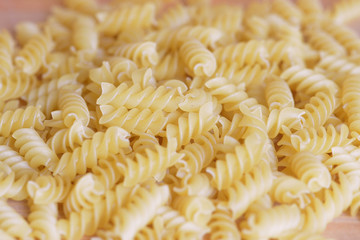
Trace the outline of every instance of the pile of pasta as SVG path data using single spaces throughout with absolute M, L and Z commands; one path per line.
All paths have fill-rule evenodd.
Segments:
M 357 216 L 360 206 L 360 37 L 346 24 L 360 15 L 360 0 L 340 1 L 329 9 L 325 9 L 319 0 L 252 2 L 246 7 L 230 5 L 213 5 L 208 1 L 189 1 L 185 3 L 167 0 L 117 0 L 104 4 L 91 0 L 65 0 L 64 5 L 53 8 L 49 17 L 41 23 L 23 22 L 16 25 L 13 34 L 4 29 L 0 33 L 0 239 L 82 239 L 85 235 L 95 239 L 277 239 L 306 240 L 325 239 L 321 234 L 332 220 L 344 212 Z M 13 206 L 18 201 L 29 207 L 27 216 L 20 215 Z

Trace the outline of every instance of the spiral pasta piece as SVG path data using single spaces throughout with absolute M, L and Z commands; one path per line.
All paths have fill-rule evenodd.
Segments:
M 2 162 L 0 162 L 0 185 L 1 189 L 0 194 L 1 197 L 8 198 L 16 200 L 23 200 L 27 198 L 26 186 L 26 182 L 31 178 L 31 175 L 19 175 L 15 174 L 12 170 L 6 163 Z
M 11 35 L 10 34 L 7 30 L 2 30 L 0 33 L 0 77 L 6 77 L 11 75 L 14 70 L 13 62 L 12 59 L 14 48 L 15 43 Z
M 267 128 L 268 134 L 270 138 L 274 138 L 281 132 L 283 132 L 283 128 L 285 127 L 289 129 L 294 129 L 298 130 L 302 129 L 305 120 L 306 119 L 302 116 L 306 114 L 306 112 L 300 109 L 291 107 L 287 107 L 280 110 L 276 109 L 274 109 L 270 112 L 267 123 Z
M 70 180 L 57 175 L 56 176 L 46 175 L 41 175 L 27 183 L 27 191 L 34 204 L 50 204 L 55 203 L 62 202 L 68 194 L 72 186 Z
M 211 230 L 210 235 L 210 240 L 231 239 L 241 239 L 240 234 L 238 231 L 236 224 L 231 215 L 230 211 L 226 209 L 222 209 L 218 207 L 216 207 L 212 215 L 208 225 L 209 226 Z
M 267 109 L 263 106 L 257 103 L 256 99 L 252 98 L 250 98 L 243 101 L 240 105 L 240 111 L 243 115 L 243 117 L 240 121 L 239 123 L 239 127 L 243 128 L 242 138 L 246 138 L 254 133 L 258 134 L 262 139 L 267 139 L 268 137 L 268 133 L 267 135 L 268 130 L 266 124 L 267 119 L 266 118 L 267 113 Z
M 179 50 L 180 54 L 180 58 L 182 58 L 184 62 L 186 67 L 185 69 L 190 75 L 195 76 L 203 77 L 204 76 L 211 76 L 215 71 L 217 66 L 215 57 L 199 40 L 193 39 L 195 40 L 188 40 L 181 44 L 181 46 Z
M 241 231 L 242 236 L 246 239 L 258 239 L 275 238 L 284 237 L 289 235 L 293 233 L 300 228 L 301 224 L 301 213 L 299 209 L 296 205 L 287 205 L 283 204 L 263 211 L 259 211 L 252 213 L 242 222 L 240 226 L 242 230 Z M 275 220 L 277 224 L 272 224 Z
M 339 91 L 339 87 L 332 81 L 328 79 L 324 76 L 304 67 L 300 66 L 292 66 L 284 71 L 280 76 L 280 77 L 286 81 L 291 89 L 297 92 L 303 92 L 304 94 L 312 96 L 321 91 L 327 92 L 334 93 Z
M 136 84 L 129 86 L 125 83 L 123 83 L 116 87 L 112 84 L 108 83 L 101 83 L 102 92 L 101 96 L 97 99 L 97 104 L 102 105 L 111 105 L 115 107 L 119 107 L 124 106 L 129 109 L 135 108 L 139 108 L 144 109 L 148 108 L 153 111 L 158 110 L 163 110 L 167 112 L 172 112 L 176 110 L 180 101 L 181 101 L 181 97 L 177 93 L 176 89 L 167 89 L 163 86 L 156 88 L 150 86 L 142 89 L 140 85 Z
M 232 219 L 236 219 L 240 217 L 248 208 L 252 203 L 264 195 L 268 191 L 270 190 L 273 180 L 273 176 L 270 169 L 268 164 L 261 163 L 248 172 L 240 179 L 234 181 L 230 187 L 219 192 L 219 201 L 220 199 L 219 207 L 225 209 L 227 208 L 231 210 L 231 215 Z
M 105 191 L 104 187 L 101 183 L 97 181 L 94 175 L 90 173 L 87 173 L 77 180 L 73 187 L 64 200 L 63 204 L 63 208 L 65 216 L 69 217 L 71 212 L 79 212 L 84 209 L 90 209 L 94 208 L 94 205 L 98 203 L 101 197 Z
M 93 167 L 92 171 L 94 175 L 96 180 L 94 181 L 99 182 L 100 182 L 105 189 L 112 189 L 122 178 L 123 177 L 117 165 L 118 165 L 117 158 L 111 155 L 108 159 L 104 160 L 105 159 L 100 159 L 97 166 Z
M 98 159 L 107 158 L 111 154 L 115 154 L 120 152 L 122 148 L 125 148 L 129 146 L 129 139 L 128 141 L 129 134 L 127 131 L 119 127 L 110 127 L 104 132 L 98 132 L 93 135 L 92 138 L 84 141 L 81 147 L 77 147 L 73 152 L 67 152 L 61 156 L 59 161 L 54 170 L 54 174 L 59 174 L 65 177 L 74 178 L 76 174 L 84 174 L 87 168 L 91 168 L 97 165 Z
M 281 175 L 274 179 L 273 184 L 269 192 L 270 196 L 277 202 L 281 204 L 297 204 L 300 208 L 304 208 L 308 204 L 310 200 L 308 196 L 310 193 L 310 191 L 305 183 L 298 179 L 294 177 L 287 175 Z
M 92 18 L 83 16 L 78 16 L 80 17 L 77 17 L 74 23 L 72 41 L 76 49 L 80 50 L 86 50 L 93 54 L 98 47 L 98 34 L 95 27 L 95 22 Z
M 348 138 L 349 134 L 349 128 L 344 124 L 342 124 L 336 128 L 332 125 L 327 126 L 329 127 L 309 128 L 303 129 L 298 131 L 291 135 L 291 141 L 290 139 L 292 145 L 298 152 L 303 151 L 308 151 L 317 154 L 329 153 L 333 147 L 340 147 L 348 145 L 352 143 L 353 139 Z
M 166 132 L 168 139 L 175 137 L 177 141 L 177 146 L 178 148 L 184 145 L 189 143 L 191 139 L 193 139 L 203 134 L 208 131 L 214 126 L 218 119 L 218 116 L 214 116 L 212 107 L 213 105 L 211 101 L 201 107 L 198 113 L 188 113 L 188 115 L 181 116 L 178 120 L 178 125 L 170 124 L 167 125 Z
M 158 63 L 154 68 L 154 77 L 159 80 L 176 79 L 181 79 L 185 77 L 184 64 L 184 62 L 179 58 L 179 54 L 176 50 L 176 52 L 172 52 L 168 53 L 163 56 L 160 56 L 160 59 Z
M 59 162 L 57 155 L 48 147 L 44 141 L 34 129 L 28 128 L 22 128 L 14 132 L 12 136 L 16 139 L 15 143 L 15 147 L 19 149 L 19 152 L 29 164 L 31 167 L 36 169 L 42 166 L 44 166 L 53 171 L 55 165 Z
M 149 109 L 142 109 L 134 108 L 130 110 L 122 106 L 118 108 L 108 105 L 103 105 L 99 107 L 102 114 L 100 120 L 99 118 L 99 123 L 107 127 L 115 126 L 123 128 L 129 132 L 137 131 L 144 132 L 149 132 L 153 134 L 158 134 L 165 126 L 167 122 L 167 118 L 161 110 L 152 111 Z
M 82 125 L 81 121 L 76 120 L 70 127 L 71 128 L 62 129 L 58 131 L 51 137 L 47 140 L 47 144 L 56 154 L 63 153 L 64 153 L 70 150 L 74 150 L 74 149 L 82 144 L 85 140 L 86 139 L 91 138 L 92 135 L 93 137 L 94 131 L 89 128 Z
M 189 22 L 191 18 L 189 12 L 187 8 L 180 4 L 177 4 L 168 10 L 166 13 L 162 14 L 157 23 L 157 27 L 161 29 L 168 28 L 175 28 L 183 25 Z
M 158 53 L 156 49 L 156 42 L 146 41 L 145 42 L 122 44 L 119 46 L 115 46 L 109 49 L 110 53 L 114 54 L 115 56 L 124 57 L 129 59 L 135 62 L 136 65 L 140 67 L 151 67 L 156 65 L 159 61 L 159 57 Z
M 328 188 L 331 183 L 331 176 L 329 171 L 326 167 L 321 161 L 321 156 L 313 154 L 309 152 L 302 151 L 302 152 L 297 153 L 287 159 L 290 165 L 292 172 L 302 181 L 306 184 L 311 192 L 317 192 L 324 188 Z
M 354 0 L 349 0 L 351 1 L 340 1 L 334 4 L 334 5 L 331 12 L 331 18 L 337 23 L 347 23 L 352 21 L 359 17 L 360 17 L 359 13 L 360 9 L 360 4 L 358 1 Z
M 347 178 L 343 173 L 339 173 L 339 183 L 334 181 L 331 182 L 330 188 L 324 190 L 323 195 L 323 199 L 317 198 L 312 199 L 312 202 L 305 208 L 303 212 L 304 216 L 304 223 L 302 227 L 302 232 L 313 233 L 318 233 L 324 230 L 327 224 L 333 219 L 338 216 L 346 209 L 350 206 L 353 196 L 353 190 L 351 185 Z
M 43 64 L 48 53 L 53 49 L 54 45 L 50 36 L 44 34 L 40 34 L 35 36 L 20 50 L 19 54 L 15 58 L 15 62 L 18 67 L 28 74 L 32 74 L 36 73 L 40 69 Z
M 111 11 L 101 12 L 97 13 L 96 16 L 99 22 L 98 28 L 100 32 L 104 33 L 105 35 L 114 36 L 124 30 L 131 29 L 139 29 L 148 28 L 155 24 L 155 14 L 156 8 L 153 3 L 147 3 L 142 5 L 134 5 L 117 9 Z M 134 16 L 140 16 L 135 18 Z
M 111 221 L 114 225 L 113 226 L 113 231 L 124 239 L 131 239 L 135 236 L 136 232 L 145 226 L 150 221 L 155 217 L 157 209 L 161 207 L 168 199 L 170 194 L 168 186 L 159 186 L 155 184 L 151 184 L 148 188 L 143 187 L 139 187 L 136 192 L 128 203 L 122 208 L 120 208 L 112 218 Z
M 287 0 L 275 0 L 272 5 L 272 10 L 279 15 L 285 19 L 290 23 L 296 25 L 297 25 L 301 22 L 302 16 L 303 18 L 302 13 L 298 7 L 292 2 Z
M 59 240 L 61 239 L 58 231 L 56 226 L 58 213 L 57 206 L 54 204 L 40 205 L 34 204 L 30 204 L 30 212 L 28 218 L 28 220 L 33 231 L 32 230 L 31 236 L 37 239 L 42 240 L 50 239 Z
M 360 88 L 360 83 L 359 79 L 357 75 L 353 76 L 351 76 L 346 79 L 343 84 L 342 95 L 342 102 L 344 105 L 344 110 L 346 113 L 348 117 L 349 127 L 352 136 L 357 138 L 358 139 L 359 139 L 360 129 L 360 120 L 359 115 L 360 111 L 358 105 L 360 102 L 360 98 L 357 94 Z
M 259 64 L 262 66 L 269 66 L 269 54 L 265 46 L 264 41 L 251 40 L 245 43 L 239 43 L 218 48 L 214 51 L 214 55 L 219 64 L 221 62 L 226 62 L 230 63 L 236 61 L 240 66 Z
M 286 82 L 283 79 L 271 76 L 266 83 L 265 93 L 268 107 L 271 112 L 274 109 L 280 109 L 278 110 L 288 107 L 294 107 L 294 99 L 290 89 Z
M 263 153 L 262 149 L 265 143 L 264 139 L 259 138 L 259 135 L 253 134 L 246 138 L 243 146 L 239 144 L 234 147 L 234 151 L 225 154 L 225 159 L 219 159 L 215 162 L 214 167 L 208 167 L 205 172 L 209 173 L 212 177 L 212 184 L 219 190 L 225 189 L 230 187 L 233 182 L 241 178 L 243 174 L 251 170 L 261 159 Z
M 122 162 L 117 165 L 124 176 L 124 180 L 123 184 L 127 187 L 134 186 L 139 183 L 146 181 L 148 178 L 153 177 L 157 174 L 162 172 L 174 164 L 183 157 L 183 154 L 176 153 L 176 139 L 169 139 L 167 148 L 160 145 L 156 145 L 154 150 L 149 149 L 145 149 L 145 154 L 136 154 L 134 159 L 127 158 Z

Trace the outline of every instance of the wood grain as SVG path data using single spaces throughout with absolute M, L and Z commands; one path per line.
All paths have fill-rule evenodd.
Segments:
M 61 4 L 61 0 L 35 0 L 31 1 L 27 0 L 0 0 L 0 28 L 12 28 L 16 23 L 27 20 L 34 21 L 42 21 L 49 14 L 51 6 L 58 4 Z M 359 218 L 353 218 L 345 214 L 337 218 L 329 224 L 325 232 L 324 236 L 340 240 L 355 240 L 360 239 L 360 222 Z M 9 204 L 15 208 L 20 214 L 26 217 L 29 212 L 25 201 L 20 201 L 20 202 L 9 200 Z M 250 0 L 241 1 L 237 0 L 230 0 L 226 1 L 222 0 L 216 0 L 213 2 L 227 2 L 236 4 L 249 2 Z M 349 24 L 360 32 L 360 21 Z M 322 1 L 327 5 L 331 5 L 335 0 L 326 0 Z M 108 0 L 101 0 L 104 1 Z

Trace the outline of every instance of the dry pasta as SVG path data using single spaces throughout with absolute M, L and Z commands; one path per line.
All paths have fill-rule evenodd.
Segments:
M 40 23 L 22 22 L 15 26 L 15 31 L 0 30 L 0 239 L 62 239 L 81 240 L 86 236 L 94 239 L 131 240 L 154 239 L 177 240 L 194 239 L 326 239 L 320 235 L 332 220 L 349 208 L 351 216 L 360 216 L 360 36 L 344 23 L 360 16 L 358 0 L 339 1 L 331 8 L 324 7 L 319 0 L 279 0 L 251 3 L 246 7 L 226 5 L 211 5 L 211 1 L 149 0 L 114 0 L 108 4 L 90 0 L 64 0 L 63 7 L 54 7 L 46 20 Z M 25 219 L 6 200 L 28 204 L 30 212 Z

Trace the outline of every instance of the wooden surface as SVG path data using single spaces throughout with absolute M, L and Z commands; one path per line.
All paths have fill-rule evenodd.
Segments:
M 15 23 L 26 20 L 37 21 L 44 20 L 49 13 L 49 10 L 52 5 L 61 4 L 61 0 L 0 0 L 0 28 L 12 28 Z M 339 240 L 356 240 L 360 239 L 360 218 L 353 218 L 343 214 L 327 226 L 324 236 Z M 28 210 L 26 206 L 26 202 L 9 201 L 10 204 L 24 216 L 27 216 Z M 351 24 L 352 27 L 360 32 L 360 21 Z M 237 3 L 242 2 L 242 3 L 250 1 L 250 0 L 241 1 L 237 0 L 229 0 L 225 2 Z M 332 4 L 335 0 L 324 0 L 324 4 Z M 224 2 L 224 0 L 215 0 L 215 2 Z M 104 2 L 108 0 L 101 0 Z

